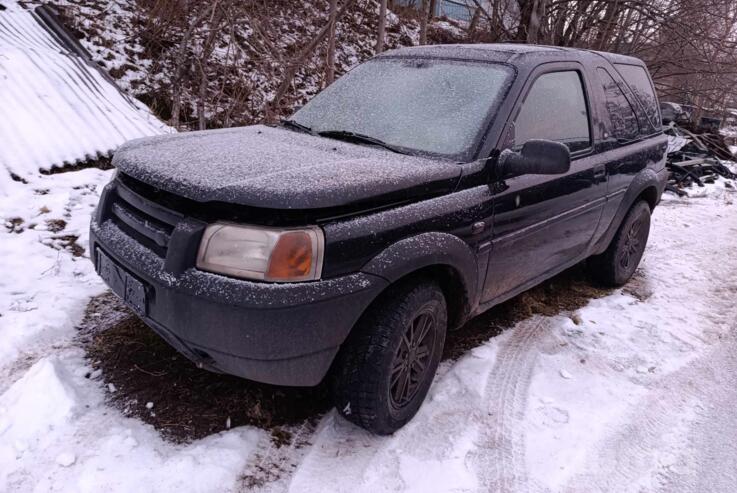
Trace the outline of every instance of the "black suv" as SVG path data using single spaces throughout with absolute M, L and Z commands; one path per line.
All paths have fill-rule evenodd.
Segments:
M 619 55 L 553 47 L 497 44 L 406 48 L 388 52 L 356 67 L 278 126 L 255 126 L 161 136 L 133 141 L 120 148 L 113 159 L 119 173 L 103 192 L 91 228 L 91 251 L 98 272 L 147 324 L 200 367 L 277 385 L 313 386 L 330 376 L 337 410 L 348 419 L 376 433 L 389 434 L 404 425 L 416 413 L 428 391 L 441 356 L 447 330 L 587 258 L 601 282 L 620 286 L 630 278 L 644 253 L 652 212 L 665 186 L 666 137 L 661 132 L 659 107 L 648 72 L 641 60 Z

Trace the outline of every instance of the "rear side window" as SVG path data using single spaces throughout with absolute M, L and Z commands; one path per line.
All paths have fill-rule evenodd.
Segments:
M 639 128 L 636 115 L 630 103 L 621 89 L 608 71 L 603 68 L 597 68 L 597 75 L 602 86 L 605 97 L 605 103 L 610 118 L 612 137 L 618 140 L 631 140 L 637 137 L 639 132 Z
M 572 152 L 590 147 L 589 117 L 581 77 L 577 71 L 563 71 L 543 74 L 533 84 L 514 123 L 514 137 L 512 147 L 518 149 L 527 141 L 533 139 L 545 139 L 565 143 Z
M 643 66 L 623 64 L 614 64 L 620 73 L 641 104 L 647 117 L 648 122 L 641 122 L 642 131 L 649 128 L 652 131 L 656 130 L 660 123 L 659 111 L 657 101 L 650 78 Z M 644 126 L 642 123 L 650 123 Z

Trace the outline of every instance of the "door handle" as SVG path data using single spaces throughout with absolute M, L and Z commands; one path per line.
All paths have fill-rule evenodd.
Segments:
M 594 172 L 593 176 L 595 181 L 603 181 L 606 177 L 606 170 L 605 166 L 602 166 L 594 168 Z

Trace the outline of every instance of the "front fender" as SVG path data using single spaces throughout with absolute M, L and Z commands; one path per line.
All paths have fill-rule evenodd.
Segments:
M 449 233 L 435 232 L 427 232 L 403 239 L 388 247 L 363 266 L 360 271 L 382 277 L 393 283 L 407 275 L 426 267 L 435 266 L 446 266 L 452 268 L 457 274 L 464 287 L 470 305 L 477 303 L 478 290 L 478 265 L 476 256 L 469 246 L 461 239 Z

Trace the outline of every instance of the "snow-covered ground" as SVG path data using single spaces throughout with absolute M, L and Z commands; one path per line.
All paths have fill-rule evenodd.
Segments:
M 86 253 L 89 215 L 110 173 L 92 169 L 36 178 L 0 199 L 0 283 L 0 491 L 157 491 L 239 491 L 253 485 L 267 491 L 322 492 L 327 491 L 710 491 L 737 491 L 737 328 L 737 258 L 734 254 L 737 235 L 737 196 L 722 180 L 681 200 L 667 195 L 655 214 L 650 242 L 643 264 L 630 284 L 574 312 L 525 319 L 454 362 L 444 362 L 428 399 L 415 420 L 392 437 L 373 437 L 329 412 L 314 429 L 295 426 L 293 441 L 308 440 L 309 446 L 274 446 L 268 431 L 243 426 L 187 444 L 168 443 L 150 426 L 106 404 L 106 395 L 114 390 L 90 367 L 74 337 L 89 298 L 106 290 L 94 273 Z

